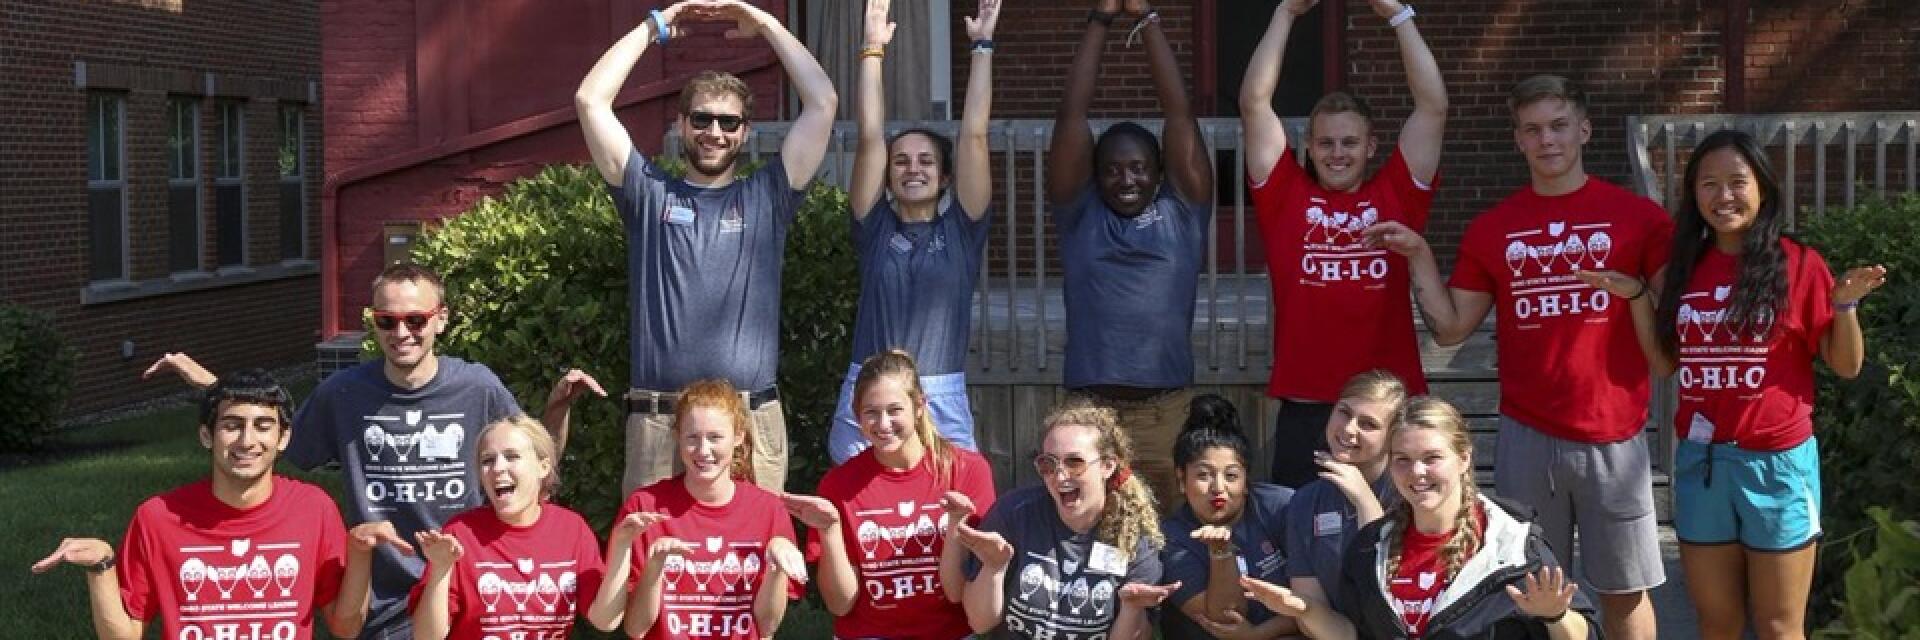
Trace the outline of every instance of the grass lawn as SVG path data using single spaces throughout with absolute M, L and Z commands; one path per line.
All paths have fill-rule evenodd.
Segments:
M 0 541 L 0 574 L 13 575 L 0 583 L 0 635 L 9 638 L 94 638 L 81 570 L 67 566 L 43 575 L 32 575 L 27 568 L 55 548 L 62 537 L 99 537 L 118 547 L 133 509 L 150 496 L 204 477 L 210 472 L 209 455 L 195 437 L 196 408 L 181 407 L 65 432 L 50 454 L 27 460 L 0 459 Z M 779 636 L 797 638 L 831 638 L 831 617 L 810 600 L 790 610 Z M 304 473 L 282 463 L 279 473 L 322 486 L 339 497 L 340 474 L 327 471 Z M 311 383 L 293 388 L 296 398 L 311 392 Z M 158 637 L 157 625 L 149 625 L 148 637 Z M 315 624 L 318 637 L 327 637 L 322 624 Z M 604 637 L 589 630 L 575 637 Z

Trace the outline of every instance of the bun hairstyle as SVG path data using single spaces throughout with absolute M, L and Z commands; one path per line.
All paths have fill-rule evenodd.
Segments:
M 753 481 L 753 433 L 751 416 L 742 394 L 729 382 L 723 379 L 706 379 L 692 382 L 681 391 L 680 401 L 675 413 L 675 433 L 677 434 L 692 410 L 702 408 L 717 409 L 728 415 L 734 425 L 735 432 L 740 438 L 734 450 L 730 473 L 735 480 Z
M 1251 447 L 1241 427 L 1237 408 L 1227 399 L 1219 395 L 1209 393 L 1194 397 L 1190 405 L 1189 414 L 1182 431 L 1177 438 L 1173 450 L 1173 461 L 1176 469 L 1184 470 L 1187 464 L 1213 448 L 1227 448 L 1233 450 L 1243 466 L 1247 464 Z
M 1472 444 L 1466 421 L 1454 406 L 1434 396 L 1418 396 L 1408 400 L 1394 418 L 1389 441 L 1407 431 L 1423 429 L 1436 430 L 1447 436 L 1451 449 L 1466 462 L 1471 463 Z M 1482 542 L 1482 533 L 1475 515 L 1480 508 L 1473 466 L 1467 463 L 1457 483 L 1461 495 L 1459 512 L 1455 514 L 1453 532 L 1439 551 L 1449 581 L 1456 577 L 1464 564 L 1479 548 Z M 1387 575 L 1396 575 L 1402 557 L 1405 533 L 1413 524 L 1412 507 L 1407 500 L 1399 500 L 1397 505 L 1387 516 L 1393 524 Z
M 926 393 L 921 386 L 916 364 L 911 355 L 904 350 L 896 348 L 881 352 L 867 358 L 862 364 L 853 387 L 852 399 L 857 417 L 860 400 L 871 386 L 882 379 L 891 379 L 905 389 L 917 418 L 914 423 L 914 432 L 926 449 L 930 469 L 934 474 L 936 486 L 951 487 L 956 457 L 954 445 L 940 434 L 933 421 Z
M 1156 551 L 1164 546 L 1164 537 L 1160 529 L 1153 494 L 1142 479 L 1131 473 L 1130 466 L 1134 453 L 1130 438 L 1119 426 L 1117 414 L 1111 409 L 1078 402 L 1071 402 L 1054 410 L 1046 419 L 1042 437 L 1061 427 L 1077 426 L 1093 430 L 1096 434 L 1096 450 L 1102 458 L 1113 460 L 1117 472 L 1106 482 L 1108 498 L 1096 527 L 1096 539 L 1113 546 L 1125 557 L 1130 558 L 1140 540 L 1147 539 L 1150 549 Z

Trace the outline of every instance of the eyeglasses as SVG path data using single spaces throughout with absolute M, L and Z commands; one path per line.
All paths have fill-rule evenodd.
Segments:
M 1057 471 L 1064 469 L 1068 478 L 1074 478 L 1084 474 L 1091 462 L 1087 459 L 1076 455 L 1070 455 L 1063 457 L 1050 454 L 1040 454 L 1033 459 L 1036 470 L 1042 478 L 1053 477 Z
M 376 310 L 371 312 L 373 323 L 376 328 L 385 331 L 393 331 L 403 322 L 411 330 L 416 332 L 423 331 L 432 318 L 444 310 L 444 306 L 438 306 L 433 309 L 422 312 L 385 312 Z
M 742 115 L 717 114 L 695 110 L 688 115 L 689 124 L 696 130 L 706 130 L 713 124 L 717 122 L 724 133 L 736 133 L 747 120 Z

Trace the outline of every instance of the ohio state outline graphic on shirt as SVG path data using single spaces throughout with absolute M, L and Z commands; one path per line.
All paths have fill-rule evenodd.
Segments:
M 297 540 L 254 541 L 247 538 L 234 538 L 225 545 L 184 546 L 173 548 L 179 562 L 177 572 L 179 592 L 182 596 L 177 611 L 181 638 L 206 637 L 272 638 L 293 637 L 299 626 L 297 620 L 312 594 L 294 592 L 304 566 L 298 556 L 312 553 L 312 549 L 302 552 L 303 544 Z
M 473 568 L 478 575 L 475 587 L 478 599 L 484 608 L 478 615 L 482 633 L 511 637 L 516 632 L 549 630 L 562 635 L 571 626 L 577 605 L 579 562 L 570 558 L 548 561 L 519 556 L 511 562 L 492 560 L 474 561 Z
M 891 508 L 859 510 L 853 513 L 853 525 L 859 547 L 849 551 L 862 581 L 861 591 L 875 609 L 891 609 L 898 605 L 894 602 L 918 595 L 943 592 L 939 576 L 939 555 L 934 552 L 950 519 L 937 503 L 923 504 L 910 500 L 899 502 Z
M 766 568 L 765 543 L 758 540 L 729 541 L 722 535 L 685 541 L 695 549 L 685 556 L 669 556 L 663 564 L 660 620 L 656 629 L 664 628 L 670 638 L 745 638 L 758 633 L 753 613 L 753 604 Z
M 1604 323 L 1609 319 L 1603 314 L 1613 301 L 1606 290 L 1586 285 L 1573 275 L 1574 270 L 1605 270 L 1614 245 L 1611 222 L 1572 224 L 1562 221 L 1552 221 L 1542 227 L 1505 233 L 1504 261 L 1513 276 L 1507 283 L 1519 329 L 1539 328 L 1546 318 L 1581 316 L 1585 322 Z
M 403 410 L 400 415 L 365 415 L 361 443 L 367 455 L 364 471 L 367 485 L 363 488 L 370 512 L 379 513 L 397 511 L 396 503 L 426 503 L 453 510 L 465 510 L 469 493 L 467 465 L 462 446 L 468 434 L 464 424 L 468 417 L 464 412 L 430 413 L 420 410 Z

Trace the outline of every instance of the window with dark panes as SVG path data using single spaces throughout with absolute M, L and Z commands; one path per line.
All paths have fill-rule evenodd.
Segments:
M 124 123 L 125 117 L 124 98 L 121 94 L 92 93 L 87 96 L 86 132 L 87 140 L 89 256 L 89 281 L 127 279 L 126 220 L 126 186 L 124 160 L 125 138 Z
M 307 238 L 304 151 L 304 121 L 305 109 L 303 105 L 282 105 L 279 110 L 280 142 L 278 153 L 280 228 L 280 246 L 282 260 L 301 259 L 307 256 L 306 242 Z
M 168 269 L 174 273 L 195 271 L 201 269 L 202 226 L 200 202 L 199 131 L 198 100 L 178 96 L 167 99 L 165 115 L 168 127 L 166 151 L 167 179 Z
M 223 101 L 218 104 L 218 138 L 216 142 L 215 214 L 218 266 L 245 265 L 246 224 L 245 215 L 244 149 L 245 143 L 244 103 L 237 101 Z

